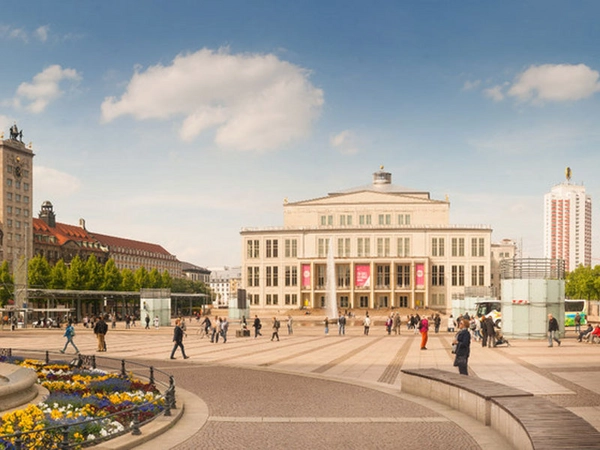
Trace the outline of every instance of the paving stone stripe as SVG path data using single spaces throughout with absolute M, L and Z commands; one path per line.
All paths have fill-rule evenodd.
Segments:
M 337 340 L 335 341 L 331 341 L 324 345 L 288 355 L 266 363 L 258 364 L 262 367 L 266 367 L 281 363 L 298 357 L 316 352 L 316 351 L 331 347 L 345 342 L 345 340 Z M 308 341 L 305 341 L 301 343 L 303 345 Z M 319 340 L 327 338 L 321 337 Z
M 400 371 L 402 367 L 402 364 L 407 355 L 411 345 L 415 339 L 414 335 L 405 340 L 405 341 L 401 348 L 398 351 L 392 362 L 388 365 L 378 380 L 378 382 L 389 384 L 393 384 L 397 378 Z
M 329 370 L 339 364 L 347 360 L 353 356 L 368 348 L 372 346 L 384 338 L 380 337 L 375 340 L 373 340 L 337 358 L 324 365 L 323 365 L 311 371 L 314 373 L 323 373 Z
M 413 423 L 429 422 L 431 423 L 438 422 L 450 422 L 450 420 L 444 417 L 231 417 L 209 416 L 207 422 L 233 422 L 256 423 L 266 422 L 275 423 L 305 423 L 309 422 L 322 423 Z

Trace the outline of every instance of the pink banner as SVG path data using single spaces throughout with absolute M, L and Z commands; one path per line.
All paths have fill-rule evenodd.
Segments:
M 370 287 L 370 265 L 355 265 L 355 287 Z
M 310 264 L 302 264 L 302 269 L 301 267 L 302 273 L 302 287 L 305 287 L 310 288 L 311 284 L 311 277 Z
M 421 264 L 415 264 L 415 272 L 416 284 L 416 288 L 420 289 L 424 288 L 425 284 L 424 264 L 420 263 Z

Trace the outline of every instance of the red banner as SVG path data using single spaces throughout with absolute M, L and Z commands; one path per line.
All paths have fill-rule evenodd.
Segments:
M 415 271 L 416 289 L 420 289 L 424 288 L 425 284 L 424 264 L 420 263 L 419 264 L 415 264 Z
M 311 277 L 310 264 L 302 264 L 301 271 L 302 269 L 302 287 L 310 288 L 311 284 Z
M 355 265 L 355 287 L 370 287 L 370 265 Z

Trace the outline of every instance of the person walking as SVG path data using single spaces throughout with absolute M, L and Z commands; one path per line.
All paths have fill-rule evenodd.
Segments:
M 368 336 L 371 322 L 368 312 L 367 312 L 363 322 L 364 331 L 364 335 Z
M 68 324 L 65 330 L 64 336 L 67 340 L 65 344 L 63 349 L 59 351 L 64 354 L 66 350 L 69 343 L 72 345 L 75 350 L 76 353 L 80 353 L 77 347 L 73 341 L 73 337 L 75 336 L 75 331 L 71 320 L 69 320 Z
M 278 331 L 280 327 L 280 323 L 277 319 L 276 317 L 273 317 L 272 329 L 273 331 L 271 339 L 272 342 L 275 339 L 273 338 L 277 338 L 277 341 L 281 340 L 279 338 Z
M 174 334 L 173 339 L 174 345 L 169 359 L 176 359 L 174 356 L 175 352 L 178 347 L 181 349 L 182 355 L 185 360 L 189 358 L 185 353 L 185 351 L 183 343 L 184 331 L 181 326 L 181 322 L 178 318 L 175 323 Z
M 158 330 L 160 325 L 160 320 L 158 316 L 155 316 L 154 321 L 154 326 L 156 330 Z
M 399 335 L 401 332 L 401 318 L 399 313 L 395 313 L 393 320 L 393 330 L 395 335 Z
M 557 342 L 558 346 L 560 346 L 562 341 L 558 338 L 559 326 L 557 321 L 552 314 L 548 314 L 548 347 L 553 347 L 553 340 Z
M 420 320 L 419 327 L 419 331 L 421 334 L 421 342 L 420 349 L 423 350 L 427 350 L 426 345 L 428 341 L 429 322 L 426 316 L 422 316 L 424 317 Z
M 105 336 L 108 330 L 108 326 L 104 320 L 104 319 L 101 315 L 96 322 L 94 326 L 93 330 L 97 337 L 97 341 L 98 345 L 97 350 L 99 352 L 106 352 L 106 345 Z
M 577 313 L 574 318 L 575 331 L 577 335 L 581 332 L 581 315 L 578 313 Z
M 150 329 L 150 318 L 148 314 L 146 314 L 145 319 L 145 329 Z
M 324 324 L 325 328 L 324 329 L 325 335 L 327 335 L 329 331 L 329 322 L 328 317 L 325 317 Z
M 469 330 L 470 323 L 469 320 L 463 318 L 458 320 L 459 331 L 456 335 L 453 343 L 456 347 L 455 354 L 454 366 L 459 368 L 459 374 L 468 375 L 468 359 L 470 355 L 470 346 L 471 336 Z
M 292 335 L 293 333 L 293 319 L 291 315 L 289 315 L 288 318 L 287 325 L 288 331 L 288 335 Z
M 447 331 L 449 332 L 453 332 L 455 331 L 456 323 L 454 319 L 452 314 L 451 314 L 448 319 L 447 328 L 448 328 Z
M 487 338 L 487 341 L 488 347 L 496 347 L 496 338 L 495 327 L 493 319 L 490 315 L 482 321 L 482 327 L 484 327 L 485 326 Z
M 221 334 L 223 338 L 223 343 L 226 343 L 227 341 L 227 335 L 229 324 L 228 320 L 227 322 L 227 317 L 223 317 L 223 319 L 221 323 Z
M 259 337 L 257 336 L 262 336 L 260 330 L 262 327 L 261 321 L 260 320 L 256 314 L 254 320 L 253 325 L 255 332 L 255 338 Z
M 345 335 L 346 321 L 346 317 L 340 313 L 340 315 L 338 319 L 338 331 L 339 335 Z
M 221 319 L 218 317 L 216 317 L 215 320 L 211 336 L 211 343 L 218 343 L 220 332 L 221 334 L 221 326 L 220 328 L 221 323 Z

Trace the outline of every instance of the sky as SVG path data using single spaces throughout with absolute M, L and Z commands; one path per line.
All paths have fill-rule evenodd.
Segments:
M 44 201 L 51 200 L 59 222 L 75 225 L 83 218 L 89 231 L 159 244 L 183 261 L 205 267 L 241 265 L 241 228 L 282 226 L 284 197 L 292 202 L 321 197 L 333 192 L 368 184 L 381 165 L 393 175 L 393 184 L 430 192 L 433 199 L 451 199 L 451 224 L 491 226 L 492 240 L 515 239 L 523 257 L 543 257 L 543 197 L 554 185 L 564 182 L 565 167 L 572 168 L 572 183 L 584 185 L 593 202 L 593 265 L 600 264 L 600 151 L 600 26 L 600 2 L 592 1 L 355 1 L 351 0 L 253 1 L 36 1 L 24 1 L 0 18 L 0 131 L 6 134 L 15 121 L 34 150 L 33 197 L 35 217 Z

